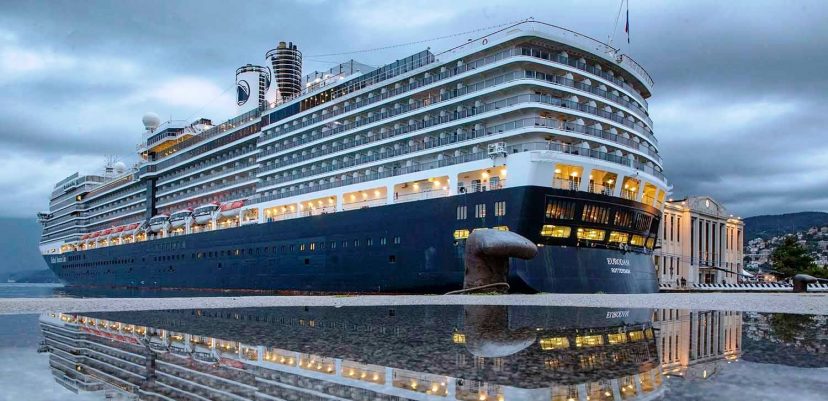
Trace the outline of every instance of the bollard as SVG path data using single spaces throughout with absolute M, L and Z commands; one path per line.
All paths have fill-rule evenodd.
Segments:
M 798 274 L 793 277 L 793 293 L 802 293 L 807 292 L 807 288 L 808 284 L 812 284 L 818 282 L 817 278 L 806 274 Z
M 480 229 L 472 231 L 467 240 L 464 255 L 465 263 L 464 290 L 469 290 L 484 286 L 488 286 L 493 284 L 506 283 L 508 275 L 508 263 L 510 257 L 517 257 L 523 259 L 532 259 L 537 255 L 538 249 L 536 245 L 524 237 L 512 232 L 487 229 Z

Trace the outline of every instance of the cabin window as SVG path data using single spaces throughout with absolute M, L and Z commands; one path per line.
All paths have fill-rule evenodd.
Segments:
M 550 338 L 541 338 L 539 342 L 542 350 L 546 351 L 548 350 L 565 349 L 569 349 L 569 341 L 567 337 L 554 337 Z
M 313 242 L 309 244 L 309 250 L 311 251 L 315 251 L 316 247 L 316 243 Z
M 573 201 L 569 201 L 556 199 L 547 202 L 546 210 L 545 214 L 547 218 L 555 219 L 559 219 L 570 220 L 574 219 L 575 208 L 575 204 Z
M 337 244 L 336 241 L 331 241 L 330 244 L 330 249 L 335 249 Z
M 571 234 L 571 227 L 566 226 L 550 225 L 542 225 L 541 236 L 547 237 L 560 238 L 569 238 Z
M 354 247 L 359 247 L 360 245 L 360 241 L 361 240 L 357 239 L 355 240 L 354 241 Z
M 486 216 L 486 205 L 484 204 L 479 204 L 475 206 L 475 217 L 478 218 L 485 218 Z
M 640 235 L 633 235 L 630 244 L 636 246 L 644 246 L 644 237 Z
M 386 245 L 387 243 L 387 239 L 384 237 L 383 236 L 380 240 L 380 245 Z
M 608 241 L 611 243 L 622 243 L 626 244 L 628 242 L 629 238 L 629 234 L 623 232 L 611 231 L 610 234 Z
M 582 217 L 582 221 L 603 224 L 608 224 L 609 218 L 609 209 L 605 207 L 597 206 L 598 205 L 585 204 L 583 210 Z
M 605 231 L 603 230 L 588 228 L 577 228 L 577 238 L 586 240 L 595 241 L 603 241 L 605 237 Z
M 397 237 L 394 237 L 394 244 L 398 244 L 397 245 L 401 243 L 401 240 L 399 236 L 395 236 Z
M 303 243 L 304 244 L 300 244 L 299 250 L 302 251 L 306 250 L 305 249 L 305 244 Z
M 617 210 L 614 216 L 613 225 L 621 227 L 630 228 L 632 224 L 632 212 L 623 210 Z
M 647 239 L 646 247 L 650 249 L 653 249 L 655 244 L 655 238 L 651 237 Z
M 453 235 L 455 240 L 467 239 L 470 233 L 469 230 L 465 229 L 458 229 L 460 230 L 455 230 Z
M 458 206 L 457 209 L 457 220 L 465 220 L 467 217 L 467 206 Z
M 645 231 L 649 230 L 652 220 L 652 216 L 644 214 L 636 214 L 634 228 L 638 231 Z
M 494 206 L 495 210 L 494 212 L 495 216 L 504 216 L 506 212 L 506 202 L 504 201 L 498 201 L 500 202 L 495 202 Z
M 366 241 L 366 245 L 369 246 L 373 246 L 373 239 L 369 238 Z

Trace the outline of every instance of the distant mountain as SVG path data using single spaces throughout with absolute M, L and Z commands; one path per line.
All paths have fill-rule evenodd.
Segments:
M 745 241 L 760 237 L 766 239 L 773 237 L 805 230 L 814 227 L 828 226 L 828 213 L 822 212 L 800 212 L 796 213 L 775 215 L 767 215 L 748 217 L 743 220 L 745 225 Z
M 41 228 L 34 216 L 30 218 L 12 218 L 0 217 L 0 279 L 4 279 L 10 273 L 24 271 L 43 270 L 47 267 L 39 252 L 38 245 L 41 232 Z

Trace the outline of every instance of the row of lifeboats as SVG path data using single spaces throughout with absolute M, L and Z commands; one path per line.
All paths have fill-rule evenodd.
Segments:
M 84 242 L 90 240 L 100 240 L 113 239 L 121 236 L 134 234 L 142 227 L 142 223 L 137 222 L 126 225 L 119 226 L 82 235 L 79 241 Z
M 177 211 L 170 214 L 160 214 L 152 217 L 148 223 L 149 231 L 154 232 L 158 232 L 164 229 L 169 228 L 173 229 L 183 227 L 189 223 L 193 223 L 197 225 L 206 224 L 213 220 L 214 216 L 220 219 L 227 218 L 238 217 L 242 209 L 245 205 L 245 200 L 237 200 L 221 204 L 215 202 L 200 206 L 194 209 L 190 208 Z
M 166 228 L 178 228 L 183 227 L 189 222 L 198 225 L 210 223 L 214 217 L 223 218 L 238 217 L 245 204 L 245 200 L 238 200 L 222 204 L 215 202 L 203 205 L 194 209 L 188 208 L 169 214 L 161 214 L 154 216 L 147 222 L 137 222 L 105 229 L 82 235 L 78 243 L 89 243 L 133 236 L 143 231 L 158 232 Z

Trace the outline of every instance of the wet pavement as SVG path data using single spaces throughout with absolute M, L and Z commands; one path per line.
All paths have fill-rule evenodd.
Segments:
M 294 306 L 175 309 L 62 313 L 58 310 L 37 315 L 0 315 L 0 358 L 7 362 L 0 372 L 0 399 L 55 400 L 95 399 L 196 400 L 521 400 L 535 401 L 662 400 L 824 400 L 828 383 L 828 320 L 824 314 L 789 314 L 723 309 L 658 307 L 632 308 L 623 305 L 592 307 L 509 304 L 510 297 L 476 296 L 471 299 L 502 302 L 496 305 L 461 303 L 446 305 L 337 305 L 338 301 L 356 299 L 378 303 L 383 297 L 328 297 L 325 301 L 336 305 L 312 305 L 296 296 Z M 813 298 L 787 296 L 784 302 L 800 305 Z

